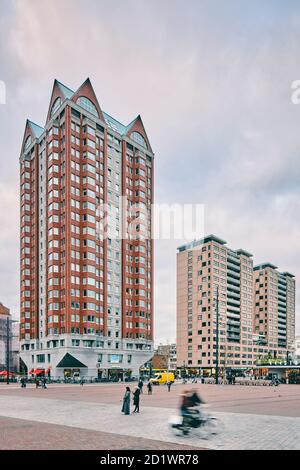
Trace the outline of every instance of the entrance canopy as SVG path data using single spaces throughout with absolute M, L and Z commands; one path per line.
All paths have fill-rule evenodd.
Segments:
M 66 353 L 62 360 L 60 361 L 56 367 L 59 368 L 87 368 L 87 366 L 85 365 L 69 353 Z

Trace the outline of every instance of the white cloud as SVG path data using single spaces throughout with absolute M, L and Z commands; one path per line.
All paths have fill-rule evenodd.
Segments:
M 242 247 L 254 253 L 258 262 L 267 259 L 294 273 L 300 278 L 299 241 L 299 192 L 300 162 L 299 129 L 300 107 L 292 105 L 290 99 L 290 83 L 300 77 L 297 60 L 298 55 L 300 6 L 282 8 L 253 1 L 246 7 L 232 0 L 221 6 L 219 2 L 200 2 L 189 0 L 189 8 L 183 9 L 180 1 L 108 0 L 82 2 L 78 0 L 29 1 L 17 0 L 9 5 L 0 20 L 0 55 L 3 77 L 7 84 L 7 105 L 0 108 L 0 124 L 3 131 L 0 142 L 0 166 L 2 187 L 18 190 L 18 157 L 26 116 L 44 124 L 53 80 L 57 78 L 72 87 L 78 86 L 89 75 L 104 109 L 126 123 L 141 112 L 156 155 L 156 202 L 205 203 L 207 232 L 214 232 L 234 247 Z M 175 269 L 176 243 L 163 244 L 157 243 L 156 260 L 156 333 L 158 338 L 175 336 Z M 4 280 L 6 271 L 10 272 L 10 286 L 0 289 L 0 298 L 10 306 L 15 305 L 18 291 L 16 254 L 18 250 L 16 231 L 18 216 L 13 197 L 0 208 L 7 222 L 0 252 L 1 275 Z

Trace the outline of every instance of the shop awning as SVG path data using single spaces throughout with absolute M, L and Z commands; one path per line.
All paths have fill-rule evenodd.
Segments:
M 39 375 L 45 372 L 45 370 L 43 369 L 36 369 L 32 372 L 36 375 Z
M 14 373 L 10 372 L 9 373 L 5 370 L 4 370 L 0 372 L 0 376 L 5 376 L 9 375 L 10 377 L 14 375 L 12 374 Z
M 85 365 L 69 353 L 66 353 L 62 360 L 60 361 L 56 367 L 59 368 L 87 368 L 87 366 Z

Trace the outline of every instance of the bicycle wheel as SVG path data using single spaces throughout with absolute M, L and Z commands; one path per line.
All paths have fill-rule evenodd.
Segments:
M 222 429 L 222 426 L 220 422 L 217 418 L 212 417 L 208 417 L 205 423 L 204 425 L 203 423 L 202 429 L 206 435 L 210 435 L 212 436 L 220 433 Z

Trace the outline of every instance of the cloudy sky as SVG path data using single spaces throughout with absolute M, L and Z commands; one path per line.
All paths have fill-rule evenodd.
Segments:
M 102 108 L 126 125 L 140 112 L 156 155 L 155 200 L 159 203 L 197 203 L 205 205 L 205 233 L 213 233 L 226 240 L 231 248 L 243 248 L 255 254 L 255 263 L 269 261 L 300 278 L 300 106 L 291 103 L 291 82 L 300 78 L 300 6 L 299 1 L 193 0 L 84 0 L 0 0 L 0 80 L 5 81 L 7 89 L 6 105 L 0 105 L 0 300 L 18 315 L 18 220 L 18 160 L 26 117 L 43 126 L 45 121 L 54 77 L 75 90 L 89 76 Z M 182 241 L 156 241 L 155 295 L 156 299 L 156 337 L 157 341 L 175 338 L 176 292 L 175 287 L 176 248 Z

